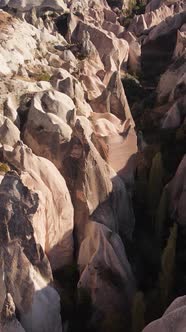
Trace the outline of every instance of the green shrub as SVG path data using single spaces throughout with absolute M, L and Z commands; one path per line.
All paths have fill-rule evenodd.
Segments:
M 50 79 L 51 75 L 50 74 L 46 72 L 43 72 L 41 73 L 37 75 L 36 74 L 37 81 L 47 81 L 47 83 Z
M 48 72 L 44 71 L 40 71 L 42 72 L 35 73 L 31 73 L 30 75 L 30 79 L 33 79 L 39 82 L 40 81 L 48 81 L 46 82 L 50 81 L 51 76 Z
M 5 163 L 0 163 L 0 172 L 8 173 L 7 172 L 9 171 L 10 171 L 10 170 L 9 166 Z
M 132 21 L 132 17 L 131 16 L 127 16 L 124 20 L 123 25 L 127 30 L 129 26 Z
M 129 5 L 128 3 L 128 8 L 123 10 L 123 14 L 126 18 L 127 19 L 131 19 L 135 16 L 133 15 L 138 15 L 143 14 L 145 13 L 146 1 L 140 0 L 130 0 Z M 124 24 L 125 26 L 125 22 L 124 20 Z

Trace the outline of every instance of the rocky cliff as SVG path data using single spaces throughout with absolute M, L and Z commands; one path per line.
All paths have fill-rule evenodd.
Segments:
M 0 211 L 0 328 L 2 332 L 23 331 L 34 332 L 115 331 L 140 332 L 147 323 L 161 315 L 172 299 L 180 295 L 177 279 L 182 277 L 181 268 L 184 263 L 180 256 L 181 248 L 175 249 L 176 236 L 183 241 L 186 218 L 184 203 L 185 199 L 185 66 L 185 31 L 186 21 L 184 1 L 148 1 L 48 0 L 31 1 L 15 0 L 0 0 Z M 168 273 L 164 263 L 169 244 L 175 242 L 171 252 L 174 258 L 168 272 L 179 271 L 166 290 L 166 302 L 162 302 L 160 312 L 153 307 L 153 301 L 161 300 L 163 282 Z M 152 315 L 145 308 L 149 305 Z M 138 307 L 145 309 L 138 313 Z

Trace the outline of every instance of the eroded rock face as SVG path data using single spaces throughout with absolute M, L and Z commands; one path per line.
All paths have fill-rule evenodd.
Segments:
M 154 27 L 163 21 L 168 17 L 173 15 L 173 9 L 172 7 L 170 8 L 165 5 L 162 5 L 162 6 L 155 10 L 141 15 L 135 16 L 135 17 L 127 30 L 133 33 L 137 36 L 139 36 L 147 30 L 152 28 L 153 27 Z
M 32 221 L 32 217 L 38 208 L 38 194 L 31 191 L 23 184 L 19 176 L 16 172 L 8 172 L 5 176 L 0 185 L 1 207 L 0 221 L 1 233 L 1 237 L 0 241 L 1 245 L 1 267 L 2 273 L 1 278 L 1 284 L 4 289 L 4 294 L 11 294 L 12 310 L 10 305 L 8 312 L 7 296 L 4 303 L 1 308 L 2 322 L 7 323 L 15 313 L 15 306 L 20 315 L 21 324 L 26 331 L 52 331 L 54 323 L 56 327 L 56 331 L 61 331 L 61 324 L 59 298 L 55 290 L 49 284 L 52 279 L 51 269 L 48 260 L 45 255 L 41 246 L 36 240 L 34 236 L 34 231 Z M 48 311 L 48 305 L 51 301 L 55 301 L 54 310 Z M 42 309 L 42 315 L 38 321 L 37 315 Z M 18 323 L 14 322 L 18 327 Z
M 35 153 L 51 160 L 60 169 L 64 154 L 65 148 L 64 148 L 71 139 L 72 131 L 69 125 L 71 121 L 74 122 L 75 112 L 75 107 L 73 102 L 68 96 L 58 92 L 49 91 L 45 91 L 45 92 L 37 94 L 34 96 L 30 107 L 26 124 L 25 128 L 24 137 L 25 142 L 32 148 Z
M 13 301 L 12 297 L 10 293 L 7 293 L 3 308 L 3 311 L 1 317 L 1 325 L 0 323 L 1 331 L 4 332 L 14 332 L 12 331 L 19 332 L 23 332 L 25 331 L 19 322 L 16 318 L 15 313 L 15 305 Z
M 85 44 L 89 45 L 89 54 L 81 60 L 83 54 L 82 51 L 82 47 L 79 48 L 79 52 L 81 57 L 78 67 L 79 77 L 87 94 L 87 99 L 92 101 L 100 96 L 109 83 L 112 75 L 115 72 L 126 67 L 129 49 L 128 44 L 123 38 L 117 38 L 123 31 L 116 19 L 116 15 L 111 11 L 106 3 L 102 3 L 94 2 L 94 4 L 90 3 L 87 8 L 87 4 L 79 2 L 83 6 L 79 10 L 80 14 L 76 15 L 72 10 L 69 17 L 68 32 L 66 37 L 68 41 L 72 42 L 77 46 Z M 89 36 L 86 42 L 85 35 Z
M 150 32 L 148 36 L 144 41 L 142 47 L 142 69 L 145 73 L 149 71 L 151 76 L 160 74 L 166 69 L 172 58 L 176 44 L 177 34 L 177 30 L 181 28 L 181 26 L 185 23 L 186 17 L 185 12 L 176 14 L 172 17 L 168 17 L 165 21 L 162 22 Z M 150 69 L 150 67 L 153 62 L 154 64 L 153 68 Z
M 60 66 L 62 65 L 62 61 L 58 54 L 54 48 L 55 44 L 58 45 L 59 43 L 66 44 L 66 42 L 63 37 L 56 32 L 54 34 L 54 24 L 50 26 L 51 21 L 47 22 L 38 17 L 33 25 L 28 23 L 24 20 L 19 20 L 5 12 L 1 11 L 0 15 L 1 19 L 1 30 L 2 32 L 0 37 L 1 43 L 0 51 L 1 67 L 0 72 L 1 76 L 12 77 L 12 75 L 17 75 L 20 80 L 27 82 L 49 80 L 50 76 L 52 75 L 53 67 Z M 17 1 L 14 2 L 16 5 Z
M 176 13 L 183 11 L 185 8 L 185 2 L 181 0 L 176 1 L 174 0 L 152 0 L 147 4 L 146 9 L 146 11 L 147 13 L 155 10 L 159 8 L 164 4 L 167 6 L 172 7 Z
M 85 227 L 85 238 L 81 245 L 79 254 L 78 263 L 80 265 L 81 275 L 78 286 L 81 287 L 90 288 L 93 301 L 99 309 L 100 311 L 104 311 L 107 313 L 111 313 L 116 311 L 120 312 L 122 307 L 126 310 L 133 296 L 135 285 L 133 276 L 125 252 L 122 242 L 117 233 L 111 232 L 108 228 L 93 221 L 92 221 Z M 126 290 L 121 295 L 121 289 Z M 102 295 L 102 289 L 104 292 L 104 298 Z
M 0 71 L 1 75 L 10 75 L 18 70 L 18 66 L 28 60 L 34 61 L 34 52 L 36 49 L 36 41 L 33 36 L 37 34 L 37 30 L 32 26 L 28 26 L 25 22 L 20 22 L 8 14 L 3 12 L 0 13 L 1 19 L 1 31 L 2 29 L 1 38 L 1 47 L 0 49 L 1 67 Z M 12 53 L 12 56 L 9 54 Z
M 85 92 L 81 83 L 78 79 L 71 75 L 70 73 L 63 69 L 60 69 L 57 73 L 56 72 L 52 78 L 51 77 L 51 82 L 54 89 L 59 91 L 65 94 L 71 98 L 73 100 L 76 107 L 76 114 L 82 116 L 80 115 L 87 117 L 87 119 L 92 111 L 90 105 L 86 102 L 85 97 Z
M 135 282 L 125 251 L 125 239 L 132 241 L 135 220 L 131 203 L 133 176 L 126 167 L 131 156 L 136 153 L 136 139 L 133 121 L 121 81 L 121 71 L 127 68 L 129 45 L 123 38 L 124 28 L 118 23 L 117 16 L 110 8 L 105 0 L 99 1 L 65 1 L 68 7 L 68 14 L 63 1 L 0 1 L 0 6 L 10 13 L 14 12 L 14 16 L 2 11 L 0 15 L 2 29 L 0 55 L 2 59 L 0 87 L 1 87 L 0 105 L 2 109 L 2 127 L 6 121 L 9 125 L 7 135 L 1 135 L 1 141 L 0 158 L 13 172 L 1 175 L 0 191 L 2 208 L 0 212 L 5 244 L 2 250 L 2 267 L 9 284 L 8 290 L 2 282 L 1 312 L 6 304 L 7 294 L 11 294 L 13 304 L 20 315 L 19 324 L 13 311 L 11 323 L 15 325 L 15 329 L 29 331 L 61 331 L 61 322 L 59 314 L 59 298 L 51 284 L 52 279 L 51 270 L 58 270 L 72 263 L 73 253 L 80 265 L 80 276 L 79 287 L 89 287 L 93 301 L 103 313 L 116 310 L 128 313 L 135 290 Z M 4 327 L 8 326 L 10 320 L 6 317 Z M 123 290 L 123 294 L 117 286 L 117 281 Z M 8 262 L 10 269 L 4 265 Z M 129 141 L 133 137 L 132 146 Z M 12 331 L 10 324 L 8 332 Z M 27 146 L 20 141 L 20 137 Z M 76 250 L 74 254 L 74 241 Z
M 149 325 L 142 331 L 147 332 L 153 332 L 157 331 L 162 332 L 167 332 L 171 329 L 173 328 L 175 332 L 179 331 L 180 332 L 184 331 L 185 327 L 185 303 L 186 299 L 184 295 L 183 297 L 180 297 L 173 301 L 173 302 L 166 311 L 162 317 L 158 320 L 153 322 Z
M 12 150 L 6 149 L 3 150 L 4 160 L 23 172 L 21 174 L 21 178 L 24 184 L 30 189 L 34 191 L 39 195 L 36 209 L 33 216 L 33 228 L 37 241 L 48 255 L 52 268 L 56 269 L 71 262 L 73 253 L 73 242 L 72 238 L 73 222 L 73 208 L 66 184 L 63 178 L 52 163 L 45 159 L 36 156 L 25 146 L 20 143 Z
M 160 80 L 157 88 L 158 96 L 158 101 L 161 103 L 168 101 L 174 101 L 178 97 L 184 95 L 185 83 L 185 73 L 186 63 L 185 58 L 186 60 L 186 55 L 185 53 L 180 57 L 176 58 L 174 62 L 160 78 Z
M 177 221 L 180 225 L 185 225 L 186 221 L 185 200 L 186 196 L 185 192 L 186 178 L 185 174 L 186 166 L 186 156 L 184 156 L 178 168 L 174 178 L 173 179 L 168 186 L 168 189 L 167 189 L 170 194 L 170 206 L 169 204 L 170 213 L 171 217 Z
M 182 125 L 185 120 L 186 114 L 185 110 L 186 102 L 186 98 L 184 97 L 180 98 L 176 101 L 166 114 L 162 124 L 162 128 L 178 128 Z
M 126 97 L 124 91 L 119 75 L 116 71 L 111 77 L 111 78 L 107 87 L 103 92 L 101 96 L 91 102 L 90 104 L 92 108 L 95 112 L 102 113 L 111 113 L 117 116 L 119 119 L 124 120 L 131 118 L 131 115 Z
M 128 31 L 125 31 L 124 35 L 123 35 L 124 37 L 127 41 L 129 45 L 129 52 L 128 67 L 132 73 L 139 73 L 141 69 L 141 43 L 139 39 L 132 33 Z
M 65 3 L 62 1 L 64 0 L 53 0 L 55 1 L 47 0 L 38 0 L 40 1 L 32 0 L 31 1 L 25 0 L 27 1 L 19 0 L 14 1 L 12 0 L 6 0 L 8 1 L 1 0 L 0 4 L 0 8 L 7 6 L 10 8 L 17 9 L 24 12 L 29 10 L 33 8 L 34 7 L 45 8 L 49 8 L 54 10 L 58 10 L 62 11 L 67 9 Z
M 110 180 L 110 172 L 108 164 L 103 160 L 96 148 L 84 131 L 79 120 L 77 120 L 72 139 L 69 145 L 69 149 L 63 163 L 64 175 L 72 196 L 72 200 L 75 210 L 75 226 L 77 229 L 78 242 L 81 243 L 82 238 L 84 238 L 84 228 L 88 221 L 89 215 L 93 213 L 100 203 L 104 202 L 108 197 L 112 189 L 112 184 Z
M 185 24 L 180 28 L 181 29 L 177 31 L 177 41 L 176 46 L 174 52 L 174 57 L 177 58 L 183 55 L 184 51 L 185 51 L 186 43 L 186 24 Z
M 122 65 L 127 61 L 128 51 L 128 46 L 125 40 L 118 39 L 111 33 L 109 33 L 102 29 L 97 27 L 90 24 L 87 24 L 81 21 L 79 21 L 75 28 L 72 32 L 72 40 L 80 41 L 82 38 L 83 31 L 86 30 L 88 31 L 90 35 L 90 39 L 95 46 L 104 65 L 106 70 L 112 69 L 112 65 L 114 69 L 115 69 Z M 106 45 L 103 48 L 102 45 Z

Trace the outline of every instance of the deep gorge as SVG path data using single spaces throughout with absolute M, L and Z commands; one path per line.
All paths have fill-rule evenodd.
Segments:
M 0 332 L 148 332 L 184 332 L 185 327 L 185 231 L 186 215 L 185 202 L 186 146 L 185 97 L 186 85 L 185 74 L 186 16 L 184 0 L 119 1 L 31 0 L 0 0 L 0 239 Z

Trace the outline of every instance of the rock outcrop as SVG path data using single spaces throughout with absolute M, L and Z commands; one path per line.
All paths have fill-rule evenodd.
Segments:
M 79 253 L 78 263 L 80 267 L 81 275 L 78 287 L 90 288 L 93 302 L 101 312 L 112 313 L 116 311 L 120 312 L 121 308 L 127 312 L 134 294 L 135 288 L 135 284 L 132 272 L 129 263 L 128 263 L 124 247 L 120 238 L 117 234 L 111 231 L 105 226 L 99 224 L 93 221 L 92 221 L 85 227 L 85 238 L 82 242 Z M 104 292 L 105 296 L 102 296 L 102 291 Z
M 9 261 L 10 269 L 5 269 L 6 278 L 10 281 L 9 288 L 3 286 L 2 301 L 0 311 L 3 322 L 2 328 L 10 332 L 12 328 L 25 331 L 61 331 L 61 320 L 59 314 L 59 298 L 52 285 L 52 272 L 58 271 L 73 263 L 73 255 L 77 258 L 80 269 L 80 278 L 78 287 L 89 288 L 93 304 L 104 314 L 107 314 L 108 304 L 115 300 L 109 310 L 123 310 L 129 313 L 129 308 L 135 289 L 135 281 L 124 247 L 125 238 L 132 240 L 135 221 L 131 200 L 133 182 L 132 178 L 128 177 L 129 186 L 124 184 L 124 177 L 120 178 L 116 172 L 123 168 L 132 154 L 136 153 L 136 141 L 128 148 L 127 136 L 134 135 L 134 125 L 130 110 L 121 81 L 121 70 L 126 69 L 129 49 L 128 42 L 120 37 L 125 29 L 118 23 L 116 14 L 111 10 L 106 1 L 84 1 L 78 2 L 48 1 L 0 1 L 1 38 L 0 56 L 2 60 L 0 84 L 1 88 L 0 103 L 2 111 L 2 120 L 0 140 L 1 146 L 0 158 L 3 171 L 1 177 L 2 198 L 1 203 L 7 222 L 0 218 L 7 247 L 2 249 L 2 265 Z M 119 165 L 115 166 L 111 151 L 112 135 L 117 143 L 121 139 L 123 143 L 119 155 L 126 144 L 127 153 L 121 159 Z M 12 304 L 12 318 L 2 316 L 9 300 Z M 92 269 L 98 267 L 98 274 L 103 272 L 103 277 L 91 276 L 88 267 L 90 263 Z M 122 284 L 123 295 L 115 283 L 115 278 Z M 28 289 L 22 300 L 23 284 Z M 13 264 L 20 265 L 20 272 Z M 99 289 L 98 296 L 93 290 Z M 103 302 L 103 291 L 106 297 Z M 52 309 L 48 309 L 52 302 Z
M 61 331 L 61 324 L 59 298 L 56 291 L 49 285 L 52 280 L 51 268 L 41 246 L 36 240 L 34 236 L 33 219 L 33 214 L 37 212 L 39 198 L 37 193 L 32 192 L 25 186 L 16 172 L 9 172 L 4 177 L 0 185 L 1 207 L 1 258 L 1 294 L 5 294 L 4 303 L 2 297 L 1 317 L 2 325 L 9 325 L 8 330 L 14 322 L 21 331 L 21 328 L 14 318 L 15 314 L 15 307 L 19 313 L 21 324 L 26 331 L 52 331 L 55 323 L 55 331 Z M 54 306 L 48 311 L 48 303 L 53 302 Z M 38 312 L 42 311 L 39 318 L 37 318 Z
M 177 32 L 182 26 L 185 22 L 186 19 L 185 12 L 182 12 L 177 14 L 172 17 L 172 16 L 167 17 L 167 19 L 163 21 L 150 31 L 148 35 L 143 42 L 142 49 L 142 69 L 145 73 L 149 71 L 151 76 L 160 74 L 166 69 L 172 58 L 176 44 L 177 36 Z M 152 63 L 154 63 L 153 69 L 149 70 Z
M 18 129 L 8 118 L 3 116 L 4 115 L 0 115 L 0 142 L 3 144 L 9 144 L 10 146 L 14 146 L 20 138 L 20 133 Z
M 128 29 L 128 31 L 133 33 L 137 36 L 139 36 L 143 34 L 147 30 L 152 28 L 156 26 L 163 21 L 168 17 L 173 15 L 173 8 L 170 8 L 165 5 L 163 5 L 157 9 L 153 11 L 147 12 L 147 13 L 136 16 L 135 16 L 130 25 Z
M 0 329 L 4 332 L 42 332 L 62 332 L 62 317 L 65 331 L 74 331 L 70 320 L 77 316 L 78 289 L 88 291 L 92 303 L 89 324 L 98 324 L 97 330 L 110 332 L 107 320 L 124 316 L 127 323 L 123 328 L 130 330 L 136 290 L 148 278 L 144 290 L 144 302 L 158 282 L 160 254 L 154 253 L 151 247 L 156 239 L 155 248 L 159 247 L 159 239 L 170 232 L 168 224 L 162 223 L 162 234 L 157 234 L 156 219 L 161 213 L 162 197 L 168 199 L 162 209 L 167 220 L 178 225 L 178 232 L 185 227 L 185 115 L 185 95 L 186 87 L 185 64 L 185 25 L 186 21 L 184 0 L 151 0 L 146 7 L 141 1 L 70 0 L 0 0 L 0 184 Z M 73 280 L 73 286 L 68 283 L 67 290 L 63 279 L 66 269 L 73 270 L 75 264 L 79 280 Z M 140 95 L 125 81 L 127 71 L 138 76 Z M 170 313 L 149 327 L 163 325 Z M 131 114 L 130 105 L 135 112 L 136 125 Z M 73 313 L 67 317 L 72 302 Z M 54 285 L 58 287 L 61 297 L 56 292 Z M 131 103 L 131 94 L 137 102 Z M 57 279 L 53 284 L 52 272 Z M 149 265 L 153 269 L 152 273 L 148 271 Z M 153 196 L 156 202 L 151 205 Z M 141 149 L 141 137 L 144 143 Z
M 185 327 L 185 321 L 184 317 L 185 309 L 185 296 L 178 298 L 169 306 L 169 307 L 164 314 L 163 317 L 156 321 L 155 321 L 148 326 L 142 331 L 147 332 L 153 332 L 157 331 L 162 332 L 167 332 L 171 330 L 169 329 L 174 329 L 175 332 L 179 331 L 180 332 L 184 331 Z
M 58 11 L 63 11 L 67 9 L 67 8 L 63 0 L 53 0 L 55 1 L 47 0 L 38 0 L 40 1 L 32 0 L 31 1 L 25 0 L 27 1 L 19 0 L 14 1 L 12 0 L 1 0 L 0 5 L 2 7 L 8 6 L 9 8 L 14 9 L 25 12 L 28 11 L 33 8 L 37 8 L 41 9 L 45 8 L 46 9 L 50 8 L 52 10 Z
M 42 247 L 49 257 L 50 263 L 53 269 L 57 269 L 66 264 L 68 264 L 72 261 L 73 249 L 72 230 L 73 232 L 73 209 L 69 193 L 63 178 L 52 163 L 45 159 L 34 155 L 31 150 L 20 142 L 18 142 L 14 149 L 3 148 L 3 157 L 6 162 L 22 172 L 20 176 L 24 184 L 31 190 L 35 191 L 39 195 L 36 212 L 33 215 L 33 227 L 37 241 Z
M 168 208 L 169 209 L 169 213 L 172 219 L 176 220 L 177 223 L 183 226 L 185 225 L 186 219 L 186 213 L 184 204 L 186 196 L 185 195 L 185 188 L 186 180 L 185 173 L 186 161 L 186 157 L 185 155 L 181 162 L 174 177 L 170 183 L 168 185 L 167 189 L 170 201 Z

